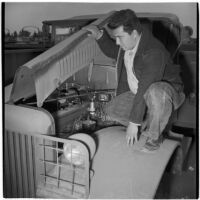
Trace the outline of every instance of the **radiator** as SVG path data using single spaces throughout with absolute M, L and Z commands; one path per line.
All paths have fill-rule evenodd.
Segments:
M 4 150 L 3 159 L 4 163 L 3 174 L 4 185 L 3 189 L 4 197 L 7 198 L 20 198 L 35 197 L 36 188 L 35 181 L 36 176 L 35 175 L 35 165 L 34 144 L 34 140 L 33 136 L 20 134 L 18 133 L 5 130 L 4 139 Z

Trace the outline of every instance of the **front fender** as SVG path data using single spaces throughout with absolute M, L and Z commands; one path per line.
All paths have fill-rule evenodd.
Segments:
M 22 133 L 27 133 L 25 134 L 33 133 L 38 134 L 55 135 L 55 126 L 53 118 L 50 113 L 49 113 L 45 110 L 40 108 L 36 108 L 25 106 L 21 106 L 10 104 L 5 104 L 5 121 L 4 123 L 5 129 L 13 132 Z
M 105 198 L 136 199 L 140 198 L 145 199 L 154 198 L 156 192 L 163 174 L 168 163 L 171 157 L 174 152 L 179 146 L 179 142 L 171 140 L 165 139 L 158 151 L 154 153 L 145 153 L 140 150 L 143 146 L 145 142 L 145 136 L 141 137 L 138 143 L 136 143 L 131 147 L 126 145 L 126 132 L 124 127 L 117 126 L 103 129 L 95 133 L 98 145 L 96 153 L 93 159 L 92 167 L 94 171 L 94 175 L 91 181 L 90 194 L 90 198 L 96 198 L 101 199 Z

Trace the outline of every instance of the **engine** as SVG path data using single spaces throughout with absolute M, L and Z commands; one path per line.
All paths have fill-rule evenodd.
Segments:
M 92 134 L 92 132 L 105 127 L 119 124 L 115 121 L 113 121 L 106 115 L 104 107 L 109 103 L 115 95 L 115 90 L 110 89 L 102 90 L 94 90 L 86 86 L 75 83 L 64 83 L 56 89 L 45 101 L 42 107 L 43 108 L 52 114 L 55 122 L 57 136 L 62 138 L 66 138 L 75 133 L 81 132 L 84 133 Z M 36 107 L 36 97 L 31 97 L 33 98 L 23 99 L 17 102 L 17 104 L 23 104 Z

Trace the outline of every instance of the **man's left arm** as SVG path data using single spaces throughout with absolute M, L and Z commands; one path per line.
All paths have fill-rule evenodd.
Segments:
M 142 123 L 146 108 L 146 106 L 144 98 L 144 94 L 150 85 L 155 82 L 158 81 L 162 80 L 163 75 L 165 66 L 165 61 L 163 52 L 159 50 L 151 50 L 145 55 L 144 56 L 144 64 L 140 79 L 139 80 L 137 93 L 136 93 L 130 116 L 130 121 L 126 131 L 126 135 L 127 143 L 132 145 L 134 141 L 138 141 L 138 131 L 139 127 Z

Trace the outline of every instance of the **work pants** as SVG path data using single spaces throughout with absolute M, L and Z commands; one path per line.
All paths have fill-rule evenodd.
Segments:
M 173 86 L 169 83 L 160 81 L 161 82 L 156 82 L 151 85 L 150 86 L 145 93 L 143 97 L 145 101 L 146 107 L 146 111 L 143 122 L 140 124 L 142 128 L 141 129 L 143 133 L 152 139 L 158 139 L 168 123 L 173 111 L 177 109 L 184 102 L 185 96 L 182 90 L 182 86 L 178 85 Z M 114 120 L 120 123 L 125 126 L 127 126 L 131 120 L 130 119 L 130 115 L 134 100 L 135 95 L 130 91 L 128 91 L 117 96 L 111 101 L 106 105 L 105 110 L 106 114 L 110 117 L 110 119 Z

